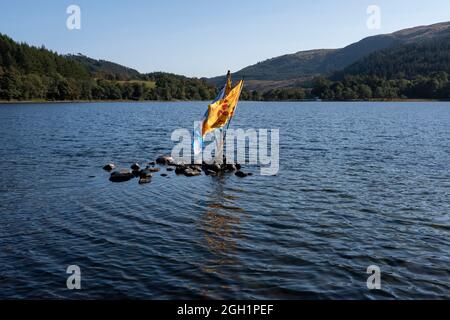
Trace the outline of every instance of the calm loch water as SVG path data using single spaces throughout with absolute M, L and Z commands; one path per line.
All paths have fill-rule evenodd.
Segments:
M 127 298 L 160 299 L 183 298 L 280 299 L 333 299 L 450 298 L 450 103 L 240 103 L 232 128 L 280 128 L 280 170 L 278 176 L 259 176 L 257 168 L 245 167 L 256 174 L 243 179 L 230 175 L 220 178 L 205 176 L 187 178 L 168 171 L 168 178 L 155 174 L 150 184 L 140 186 L 136 179 L 123 183 L 111 183 L 101 166 L 111 161 L 126 169 L 135 161 L 143 164 L 171 151 L 170 133 L 176 128 L 191 128 L 207 108 L 205 102 L 189 103 L 133 103 L 0 105 L 0 298 Z M 66 290 L 66 267 L 77 264 L 82 272 L 81 291 Z M 381 268 L 381 290 L 368 290 L 366 269 L 371 264 Z

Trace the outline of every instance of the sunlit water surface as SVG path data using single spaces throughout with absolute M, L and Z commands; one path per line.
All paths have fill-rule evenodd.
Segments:
M 220 178 L 205 176 L 188 178 L 171 172 L 165 178 L 156 173 L 150 184 L 139 185 L 137 179 L 122 183 L 111 183 L 101 167 L 110 161 L 126 169 L 134 162 L 144 164 L 170 151 L 174 144 L 169 137 L 175 128 L 193 129 L 193 121 L 200 119 L 206 107 L 206 102 L 174 103 L 133 103 L 0 105 L 0 298 L 154 298 L 311 299 L 450 298 L 450 103 L 240 103 L 232 128 L 280 128 L 280 170 L 277 176 L 261 176 L 257 167 L 245 167 L 255 175 L 242 179 L 230 174 Z M 81 290 L 66 289 L 66 267 L 77 264 L 82 272 Z M 381 268 L 381 290 L 368 290 L 366 269 L 371 264 Z

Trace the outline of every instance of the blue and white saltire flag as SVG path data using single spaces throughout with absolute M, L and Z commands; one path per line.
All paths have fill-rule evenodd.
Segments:
M 202 126 L 203 122 L 208 116 L 208 108 L 204 115 L 202 121 L 196 123 L 194 130 L 194 134 L 193 147 L 194 155 L 197 155 L 201 153 L 203 149 L 203 143 Z M 212 103 L 214 103 L 224 98 L 225 94 L 226 87 L 223 87 L 222 89 Z
M 203 143 L 202 132 L 202 127 L 203 121 L 197 121 L 199 122 L 195 122 L 194 133 L 193 147 L 194 155 L 197 155 L 201 153 L 203 149 Z

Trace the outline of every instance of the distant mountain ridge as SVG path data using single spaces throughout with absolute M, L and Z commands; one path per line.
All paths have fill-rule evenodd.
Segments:
M 391 48 L 405 44 L 414 43 L 440 37 L 444 37 L 450 34 L 450 22 L 444 22 L 426 26 L 421 26 L 405 29 L 389 34 L 378 35 L 365 38 L 357 42 L 340 49 L 326 49 L 302 51 L 293 54 L 289 54 L 269 59 L 247 67 L 234 73 L 235 78 L 244 77 L 247 79 L 247 89 L 252 90 L 264 90 L 278 88 L 284 88 L 305 86 L 315 77 L 321 75 L 328 75 L 347 67 L 370 54 L 380 50 Z M 219 76 L 207 80 L 216 85 L 223 84 L 225 76 Z

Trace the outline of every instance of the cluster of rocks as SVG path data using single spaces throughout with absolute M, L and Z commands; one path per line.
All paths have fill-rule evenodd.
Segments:
M 109 180 L 113 182 L 121 182 L 128 181 L 136 177 L 139 177 L 139 184 L 152 182 L 151 181 L 153 174 L 160 171 L 160 167 L 155 167 L 155 165 L 166 166 L 166 172 L 174 171 L 178 175 L 184 175 L 188 177 L 199 176 L 203 171 L 206 175 L 215 176 L 221 175 L 228 172 L 234 172 L 237 177 L 245 177 L 253 174 L 241 171 L 241 165 L 237 164 L 227 164 L 225 160 L 223 164 L 213 163 L 209 164 L 204 162 L 201 164 L 192 164 L 176 163 L 171 156 L 159 156 L 155 162 L 150 162 L 143 170 L 138 163 L 132 164 L 130 168 L 132 170 L 126 169 L 112 171 L 117 167 L 111 163 L 104 166 L 103 169 L 109 172 L 113 171 L 110 176 Z M 162 173 L 161 176 L 167 176 L 167 173 Z
M 237 164 L 230 164 L 224 163 L 220 164 L 215 162 L 210 164 L 204 162 L 200 165 L 201 164 L 177 164 L 175 171 L 178 174 L 183 174 L 187 176 L 193 176 L 200 175 L 203 171 L 207 175 L 214 176 L 221 175 L 228 172 L 234 172 L 236 176 L 241 177 L 245 177 L 253 173 L 244 173 L 241 169 L 241 165 Z
M 137 162 L 131 165 L 130 169 L 122 169 L 118 171 L 113 171 L 110 176 L 109 180 L 113 182 L 123 182 L 131 180 L 131 179 L 139 177 L 139 183 L 150 183 L 153 173 L 161 171 L 159 167 L 154 167 L 155 163 L 151 162 L 143 170 Z M 107 171 L 110 172 L 117 167 L 113 164 L 107 164 L 102 168 Z

